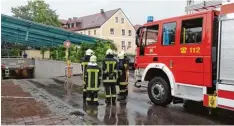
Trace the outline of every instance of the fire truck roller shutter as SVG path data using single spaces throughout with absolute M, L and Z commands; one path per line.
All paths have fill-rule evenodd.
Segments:
M 148 72 L 153 69 L 158 70 L 156 69 L 163 71 L 167 77 L 169 81 L 171 89 L 171 95 L 173 96 L 175 93 L 175 81 L 174 76 L 170 70 L 165 64 L 161 63 L 150 63 L 145 69 L 142 75 L 141 81 L 143 82 L 144 81 L 149 81 L 145 79 L 147 79 L 147 74 L 149 74 Z

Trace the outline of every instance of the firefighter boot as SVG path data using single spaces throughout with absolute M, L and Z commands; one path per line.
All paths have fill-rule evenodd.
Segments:
M 112 97 L 112 105 L 116 105 L 116 97 Z
M 112 103 L 110 101 L 112 100 L 110 98 L 106 98 L 105 102 L 108 106 L 109 105 Z
M 83 92 L 83 100 L 85 103 L 87 96 L 87 92 L 85 92 L 87 91 Z
M 117 101 L 124 100 L 126 99 L 126 97 L 122 95 L 118 95 Z

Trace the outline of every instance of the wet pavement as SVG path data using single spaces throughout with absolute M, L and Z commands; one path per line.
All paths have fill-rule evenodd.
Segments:
M 71 115 L 78 116 L 82 116 L 82 113 L 86 113 L 93 120 L 89 120 L 89 123 L 94 124 L 99 124 L 116 125 L 114 124 L 123 125 L 161 125 L 165 124 L 176 125 L 185 125 L 183 124 L 192 125 L 209 125 L 230 124 L 234 124 L 233 118 L 227 116 L 223 118 L 215 117 L 215 118 L 207 114 L 203 107 L 195 107 L 190 109 L 195 110 L 189 112 L 184 110 L 182 104 L 178 104 L 174 105 L 172 104 L 167 107 L 162 107 L 153 105 L 148 98 L 146 88 L 136 88 L 132 85 L 134 85 L 133 77 L 131 74 L 129 81 L 130 81 L 129 86 L 129 95 L 126 101 L 117 102 L 117 104 L 113 106 L 106 106 L 103 95 L 104 91 L 100 91 L 99 104 L 101 104 L 97 107 L 93 106 L 87 106 L 83 104 L 82 90 L 81 81 L 80 77 L 76 77 L 76 84 L 74 84 L 70 96 L 64 89 L 63 81 L 60 79 L 54 79 L 49 81 L 32 79 L 30 80 L 25 80 L 28 84 L 32 84 L 36 87 L 59 99 L 63 101 L 69 105 L 73 108 L 79 110 L 70 112 Z

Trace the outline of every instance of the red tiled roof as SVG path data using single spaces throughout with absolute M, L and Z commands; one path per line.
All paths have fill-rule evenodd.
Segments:
M 134 25 L 134 29 L 137 31 L 142 25 L 136 24 L 138 25 Z
M 101 13 L 102 12 L 95 14 L 81 17 L 75 18 L 77 19 L 66 20 L 62 20 L 60 21 L 64 24 L 69 23 L 74 23 L 75 27 L 67 29 L 70 30 L 75 31 L 80 30 L 92 28 L 99 27 L 103 24 L 112 16 L 119 10 L 121 9 L 119 8 L 117 9 L 116 9 L 108 11 Z M 80 23 L 77 28 L 76 26 L 76 22 L 79 22 Z

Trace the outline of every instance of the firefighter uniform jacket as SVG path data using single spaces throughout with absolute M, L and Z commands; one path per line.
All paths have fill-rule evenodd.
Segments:
M 85 84 L 84 77 L 85 71 L 88 64 L 90 60 L 90 57 L 92 56 L 88 55 L 84 55 L 86 56 L 82 58 L 82 63 L 81 67 L 83 72 L 83 79 L 82 77 L 83 81 L 82 83 Z
M 89 63 L 86 69 L 85 74 L 85 81 L 87 85 L 86 84 L 87 88 L 86 86 L 87 91 L 99 91 L 99 87 L 101 82 L 101 70 L 99 66 L 98 67 L 96 63 L 93 65 Z
M 103 62 L 103 83 L 115 83 L 117 82 L 118 74 L 118 63 L 116 59 L 115 60 L 114 56 L 111 55 L 107 55 Z
M 119 59 L 119 67 L 120 75 L 119 82 L 122 83 L 129 81 L 127 80 L 128 76 L 127 78 L 128 74 L 127 76 L 128 72 L 127 74 L 129 67 L 129 62 L 127 58 L 126 57 L 123 59 Z

